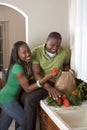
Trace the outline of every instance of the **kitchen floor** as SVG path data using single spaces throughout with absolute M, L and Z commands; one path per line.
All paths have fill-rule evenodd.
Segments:
M 13 119 L 13 122 L 12 122 L 10 127 L 9 130 L 15 130 L 15 121 Z

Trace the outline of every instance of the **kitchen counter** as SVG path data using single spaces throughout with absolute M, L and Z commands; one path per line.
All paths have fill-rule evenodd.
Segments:
M 87 109 L 87 102 L 83 102 L 81 106 L 74 106 L 66 107 L 64 106 L 60 107 L 48 106 L 45 100 L 41 100 L 40 103 L 41 108 L 42 108 L 51 119 L 56 125 L 61 130 L 87 130 L 87 124 L 86 126 L 87 122 L 87 111 L 86 113 Z

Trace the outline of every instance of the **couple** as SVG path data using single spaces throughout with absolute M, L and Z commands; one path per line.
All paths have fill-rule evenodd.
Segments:
M 69 54 L 65 48 L 61 47 L 62 38 L 60 33 L 56 32 L 51 32 L 48 36 L 45 44 L 38 47 L 32 50 L 32 55 L 30 49 L 26 43 L 22 41 L 19 41 L 14 44 L 12 50 L 10 60 L 10 62 L 7 75 L 7 81 L 5 86 L 1 89 L 0 94 L 0 106 L 2 109 L 2 111 L 0 119 L 0 130 L 8 130 L 9 127 L 13 119 L 19 124 L 17 128 L 17 130 L 35 130 L 36 124 L 36 107 L 38 102 L 42 99 L 46 98 L 48 95 L 54 97 L 52 98 L 57 98 L 62 94 L 57 89 L 53 87 L 57 75 L 55 74 L 48 73 L 52 68 L 57 67 L 58 69 L 62 69 L 61 68 L 69 63 Z M 23 88 L 24 92 L 21 96 L 24 108 L 22 107 L 18 101 L 18 98 Z M 29 81 L 32 76 L 32 72 L 36 82 L 32 84 Z M 32 56 L 32 61 L 31 59 Z

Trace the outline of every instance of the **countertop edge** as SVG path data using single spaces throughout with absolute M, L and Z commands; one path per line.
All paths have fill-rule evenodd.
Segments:
M 41 108 L 42 108 L 51 119 L 58 127 L 60 130 L 72 130 L 61 118 L 57 115 L 56 117 L 56 114 L 50 109 L 51 108 L 47 106 L 44 102 L 44 100 L 41 100 L 40 103 Z

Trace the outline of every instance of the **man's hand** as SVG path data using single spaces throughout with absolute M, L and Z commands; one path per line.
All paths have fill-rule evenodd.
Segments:
M 54 99 L 58 99 L 58 97 L 61 97 L 61 93 L 62 92 L 58 91 L 59 90 L 53 87 L 47 83 L 45 85 L 44 83 L 44 87 L 48 92 L 49 96 L 53 98 Z

